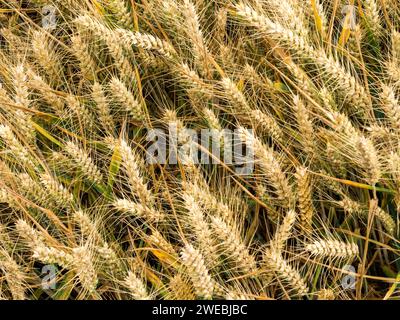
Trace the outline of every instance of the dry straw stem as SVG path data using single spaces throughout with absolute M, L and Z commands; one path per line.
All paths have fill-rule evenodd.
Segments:
M 352 260 L 358 256 L 359 252 L 358 246 L 354 243 L 343 242 L 338 240 L 320 240 L 305 245 L 305 250 L 314 256 L 322 258 L 341 259 Z
M 192 281 L 195 291 L 197 296 L 206 299 L 211 299 L 213 295 L 215 284 L 214 280 L 211 277 L 205 263 L 204 258 L 200 252 L 191 245 L 187 244 L 182 250 L 180 254 L 181 259 L 187 270 L 188 275 Z
M 294 289 L 299 296 L 303 296 L 307 295 L 309 291 L 308 287 L 306 283 L 300 274 L 298 270 L 294 269 L 286 260 L 284 260 L 280 253 L 274 250 L 268 251 L 264 254 L 264 260 L 266 264 L 267 268 L 271 270 L 276 273 L 281 280 L 286 282 L 290 287 Z

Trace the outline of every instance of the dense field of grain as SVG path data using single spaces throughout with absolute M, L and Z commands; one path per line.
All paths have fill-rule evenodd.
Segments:
M 280 299 L 338 300 L 399 299 L 400 260 L 399 216 L 400 203 L 400 4 L 395 0 L 0 0 L 0 299 L 178 299 L 257 300 Z

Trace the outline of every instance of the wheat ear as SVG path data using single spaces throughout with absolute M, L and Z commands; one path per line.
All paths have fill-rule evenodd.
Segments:
M 235 228 L 231 227 L 220 218 L 218 217 L 211 217 L 211 225 L 218 239 L 220 239 L 224 254 L 228 256 L 231 261 L 234 261 L 238 271 L 240 271 L 246 274 L 254 274 L 257 270 L 256 262 L 254 257 L 250 254 L 247 248 L 244 244 L 241 238 L 239 232 Z
M 317 300 L 334 300 L 336 299 L 336 295 L 334 291 L 331 289 L 323 289 L 317 292 Z
M 285 205 L 289 206 L 292 201 L 291 189 L 290 184 L 284 172 L 282 171 L 280 163 L 276 159 L 273 150 L 264 145 L 260 140 L 243 127 L 240 127 L 239 130 L 240 138 L 247 143 L 253 148 L 255 155 L 259 161 L 259 164 L 263 172 L 269 180 L 274 188 L 279 200 L 283 201 Z
M 86 177 L 91 181 L 98 184 L 102 182 L 103 178 L 102 174 L 89 155 L 77 145 L 71 141 L 68 141 L 65 146 L 65 150 Z
M 124 46 L 128 47 L 133 45 L 144 49 L 149 50 L 155 51 L 168 59 L 172 59 L 176 56 L 176 52 L 174 48 L 167 42 L 155 36 L 149 34 L 138 32 L 134 32 L 126 30 L 119 29 L 114 30 L 121 40 Z
M 314 256 L 322 258 L 341 259 L 353 259 L 357 256 L 359 252 L 358 247 L 355 243 L 350 243 L 344 242 L 337 240 L 320 240 L 305 245 L 305 250 Z
M 310 59 L 323 68 L 329 75 L 337 80 L 338 87 L 346 92 L 354 106 L 358 108 L 361 107 L 368 110 L 371 104 L 368 96 L 364 87 L 358 82 L 356 78 L 349 74 L 337 61 L 332 58 L 327 56 L 325 52 L 321 50 L 316 50 L 303 36 L 299 35 L 294 32 L 283 27 L 280 24 L 272 22 L 268 17 L 260 14 L 249 6 L 242 3 L 236 4 L 236 13 L 241 17 L 245 19 L 248 23 L 269 35 L 281 43 L 285 44 L 287 48 L 291 49 L 305 59 Z
M 168 288 L 169 289 L 168 298 L 172 299 L 181 300 L 195 300 L 196 298 L 195 294 L 193 293 L 193 289 L 191 285 L 186 281 L 182 275 L 178 273 L 169 281 Z
M 69 193 L 67 189 L 53 177 L 50 175 L 45 173 L 40 176 L 40 180 L 43 185 L 49 193 L 49 194 L 53 199 L 56 203 L 62 207 L 68 207 L 73 201 L 73 194 Z
M 299 272 L 291 266 L 290 266 L 288 262 L 282 258 L 281 254 L 274 250 L 270 251 L 267 251 L 264 256 L 264 259 L 268 268 L 275 272 L 279 278 L 288 283 L 288 285 L 296 291 L 299 296 L 305 296 L 309 291 L 308 287 L 305 281 L 301 276 Z
M 110 91 L 117 102 L 137 121 L 141 121 L 145 119 L 145 115 L 142 104 L 138 101 L 130 90 L 126 87 L 124 83 L 117 78 L 113 78 L 109 84 Z
M 113 205 L 117 210 L 126 214 L 131 214 L 140 218 L 143 218 L 147 220 L 152 222 L 156 222 L 165 219 L 164 215 L 160 212 L 152 208 L 142 204 L 126 199 L 118 199 L 113 202 Z
M 31 167 L 35 167 L 35 165 L 28 151 L 18 140 L 9 126 L 0 124 L 0 136 L 6 144 L 10 150 L 12 154 L 16 159 L 16 160 L 20 161 L 24 164 Z
M 151 298 L 147 292 L 146 286 L 142 280 L 133 272 L 129 271 L 124 281 L 126 288 L 128 288 L 130 293 L 135 300 L 151 300 Z
M 192 196 L 188 194 L 184 194 L 183 197 L 185 207 L 188 212 L 188 219 L 192 232 L 194 232 L 196 240 L 200 249 L 204 256 L 208 266 L 211 268 L 215 267 L 218 261 L 218 256 L 212 232 L 201 207 Z
M 125 140 L 122 140 L 119 145 L 119 151 L 121 156 L 122 164 L 128 176 L 131 188 L 133 192 L 137 194 L 142 204 L 151 206 L 154 200 L 152 194 L 148 188 L 145 182 L 138 163 L 138 158 Z
M 113 119 L 108 101 L 104 91 L 102 85 L 97 82 L 93 84 L 92 89 L 92 97 L 94 101 L 96 104 L 100 122 L 105 129 L 110 133 L 113 133 L 115 129 L 115 123 Z
M 78 98 L 72 95 L 68 95 L 65 100 L 68 107 L 75 115 L 75 116 L 79 121 L 82 126 L 88 130 L 95 127 L 95 121 L 93 116 L 89 110 L 84 106 Z
M 204 259 L 201 253 L 191 245 L 189 244 L 182 249 L 180 256 L 183 263 L 187 269 L 188 274 L 191 279 L 196 292 L 197 296 L 202 297 L 206 299 L 211 299 L 213 295 L 215 285 L 214 281 L 211 277 L 207 268 L 206 267 Z
M 314 213 L 314 207 L 312 201 L 312 193 L 311 180 L 306 168 L 301 167 L 297 169 L 296 175 L 298 198 L 298 205 L 300 213 L 299 218 L 301 225 L 304 229 L 310 231 L 312 228 L 312 221 Z
M 305 105 L 301 100 L 299 96 L 295 95 L 293 99 L 294 103 L 294 109 L 296 116 L 299 129 L 301 136 L 301 142 L 304 147 L 305 152 L 310 156 L 312 156 L 314 152 L 314 133 L 313 124 L 309 117 L 309 112 Z
M 297 213 L 293 210 L 289 210 L 284 218 L 282 222 L 278 227 L 276 231 L 275 235 L 270 245 L 272 249 L 278 252 L 282 252 L 286 244 L 286 242 L 292 235 L 292 230 L 294 225 L 296 221 Z
M 396 97 L 394 90 L 390 87 L 386 85 L 383 85 L 383 88 L 381 94 L 382 103 L 381 104 L 382 108 L 386 114 L 389 120 L 393 126 L 396 131 L 400 131 L 400 107 L 398 99 Z
M 26 276 L 22 270 L 22 269 L 17 263 L 4 249 L 0 249 L 0 269 L 4 273 L 6 281 L 7 281 L 8 287 L 14 300 L 25 300 L 26 297 L 25 292 L 25 284 Z
M 78 59 L 80 64 L 80 68 L 85 78 L 89 80 L 93 80 L 94 76 L 94 72 L 96 69 L 96 64 L 91 55 L 88 49 L 88 45 L 84 42 L 84 40 L 78 35 L 71 37 L 72 49 L 75 55 Z
M 205 68 L 209 68 L 210 64 L 210 56 L 209 51 L 207 47 L 201 30 L 198 16 L 194 4 L 189 0 L 183 0 L 183 15 L 186 21 L 186 27 L 185 29 L 189 38 L 190 38 L 192 42 L 193 54 L 195 58 L 197 69 L 203 74 L 209 73 Z
M 88 248 L 84 247 L 77 247 L 72 250 L 74 268 L 84 289 L 90 292 L 94 291 L 96 289 L 98 281 L 97 273 L 93 265 L 92 261 L 92 257 L 91 253 Z
M 58 82 L 62 72 L 62 68 L 60 64 L 60 59 L 55 51 L 53 46 L 46 35 L 43 31 L 34 31 L 32 38 L 32 49 L 35 56 L 37 62 L 40 66 L 45 71 L 52 81 Z
M 112 10 L 115 15 L 116 19 L 121 26 L 129 30 L 133 28 L 133 23 L 131 14 L 125 4 L 123 0 L 109 0 L 108 3 L 108 7 Z

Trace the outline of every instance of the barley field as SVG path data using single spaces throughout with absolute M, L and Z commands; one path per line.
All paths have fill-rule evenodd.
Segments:
M 400 239 L 399 235 L 400 183 L 400 2 L 391 0 L 0 0 L 0 298 L 6 300 L 195 300 L 199 299 L 232 300 L 331 300 L 400 299 Z

